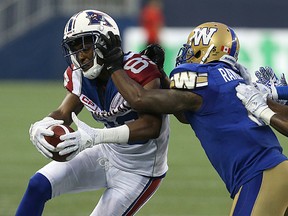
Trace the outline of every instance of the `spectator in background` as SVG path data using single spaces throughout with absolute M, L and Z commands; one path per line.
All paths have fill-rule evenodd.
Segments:
M 143 8 L 140 15 L 140 25 L 143 27 L 147 34 L 146 45 L 153 44 L 160 44 L 160 40 L 159 35 L 160 31 L 164 24 L 164 16 L 162 10 L 162 1 L 160 0 L 147 0 L 146 3 Z

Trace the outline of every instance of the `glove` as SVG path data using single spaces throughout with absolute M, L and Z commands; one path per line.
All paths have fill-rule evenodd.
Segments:
M 51 152 L 55 151 L 55 147 L 51 145 L 45 140 L 44 136 L 53 136 L 54 132 L 48 129 L 46 128 L 48 128 L 55 125 L 60 125 L 64 123 L 64 121 L 62 120 L 56 120 L 51 117 L 45 117 L 44 119 L 35 123 L 31 125 L 29 130 L 30 138 L 31 141 L 36 148 L 41 154 L 47 158 L 52 158 L 52 156 L 53 156 Z
M 268 107 L 267 102 L 267 94 L 263 94 L 254 87 L 250 85 L 240 84 L 236 87 L 237 95 L 237 96 L 242 102 L 245 105 L 246 109 L 256 117 L 262 120 L 267 124 L 268 124 L 269 126 L 272 116 L 276 114 Z M 253 120 L 250 115 L 248 115 L 250 119 L 256 122 L 257 124 L 257 121 Z
M 287 86 L 285 75 L 282 73 L 280 80 L 279 80 L 271 67 L 260 67 L 258 71 L 255 72 L 255 76 L 256 76 L 258 80 L 257 79 L 256 83 L 260 83 L 264 85 L 270 89 L 271 93 L 271 97 L 270 98 L 275 101 L 282 104 L 286 104 L 287 101 L 285 100 L 278 100 L 278 95 L 276 87 L 281 86 Z
M 260 118 L 261 118 L 261 114 L 264 110 L 268 108 L 269 110 L 267 103 L 267 93 L 265 94 L 263 94 L 254 87 L 250 85 L 241 84 L 241 82 L 236 88 L 237 93 L 237 97 L 241 100 L 247 110 L 252 113 L 255 117 Z
M 242 65 L 241 64 L 236 62 L 235 66 L 239 71 L 242 77 L 245 81 L 245 83 L 249 85 L 250 83 L 251 85 L 251 79 L 252 81 L 251 75 L 247 68 Z
M 97 43 L 96 46 L 102 53 L 103 55 L 104 67 L 106 67 L 107 71 L 111 74 L 117 70 L 123 68 L 123 58 L 124 54 L 121 47 L 121 40 L 119 35 L 115 35 L 110 31 L 108 32 L 109 38 L 102 34 L 100 36 L 104 43 Z
M 161 84 L 162 88 L 167 89 L 169 89 L 170 83 L 170 81 L 167 75 L 164 70 L 165 52 L 163 48 L 160 45 L 156 44 L 150 44 L 143 50 L 139 53 L 146 56 L 151 60 L 157 65 L 158 69 L 161 73 L 162 77 L 161 78 Z
M 145 49 L 140 52 L 140 54 L 145 55 L 155 63 L 160 71 L 164 70 L 163 69 L 165 58 L 165 52 L 163 48 L 160 45 L 156 44 L 149 44 Z
M 265 66 L 267 67 L 260 67 L 258 71 L 255 72 L 255 76 L 256 76 L 258 80 L 255 82 L 260 83 L 266 85 L 268 87 L 270 87 L 273 82 L 275 86 L 282 86 L 281 82 L 279 80 L 271 67 Z M 284 75 L 284 81 L 282 82 L 286 82 L 285 77 Z
M 280 82 L 281 86 L 287 86 L 287 83 L 284 73 L 282 73 L 280 78 Z
M 79 120 L 74 112 L 73 111 L 72 116 L 73 122 L 75 123 L 78 129 L 77 131 L 60 136 L 60 140 L 64 141 L 60 143 L 56 146 L 56 151 L 59 151 L 59 155 L 63 155 L 70 154 L 66 159 L 67 159 L 67 161 L 72 159 L 73 158 L 79 153 L 85 149 L 88 148 L 92 147 L 94 143 L 93 142 L 97 134 L 95 129 L 91 128 L 90 126 L 83 122 Z
M 271 88 L 268 87 L 263 84 L 255 82 L 253 82 L 252 85 L 259 91 L 263 94 L 267 94 L 267 97 L 271 99 L 272 99 L 272 85 Z M 274 86 L 273 84 L 274 89 L 276 90 Z

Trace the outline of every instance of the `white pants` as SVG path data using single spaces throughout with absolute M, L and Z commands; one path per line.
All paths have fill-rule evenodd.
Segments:
M 70 161 L 66 162 L 51 162 L 38 171 L 49 179 L 52 187 L 52 198 L 67 193 L 72 193 L 84 191 L 99 190 L 97 189 L 106 188 L 100 200 L 91 215 L 96 216 L 106 216 L 133 215 L 148 201 L 158 188 L 162 179 L 152 178 L 145 177 L 131 172 L 127 172 L 120 170 L 109 163 L 109 159 L 105 158 L 100 147 L 95 145 L 93 148 L 90 148 L 83 151 Z

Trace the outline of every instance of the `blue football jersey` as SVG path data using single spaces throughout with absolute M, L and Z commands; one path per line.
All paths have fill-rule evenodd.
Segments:
M 282 149 L 275 135 L 269 126 L 264 125 L 260 126 L 249 118 L 247 111 L 241 102 L 237 97 L 235 88 L 239 83 L 244 82 L 238 71 L 225 63 L 217 62 L 218 63 L 200 64 L 183 64 L 178 66 L 171 72 L 170 77 L 177 76 L 179 77 L 179 73 L 188 71 L 195 72 L 196 76 L 200 76 L 205 73 L 208 79 L 207 85 L 200 86 L 190 90 L 192 92 L 199 95 L 203 98 L 203 103 L 200 109 L 196 112 L 186 112 L 185 115 L 206 153 L 209 160 L 220 176 L 225 183 L 228 190 L 233 198 L 242 185 L 257 175 L 264 170 L 275 166 L 288 158 L 282 154 Z

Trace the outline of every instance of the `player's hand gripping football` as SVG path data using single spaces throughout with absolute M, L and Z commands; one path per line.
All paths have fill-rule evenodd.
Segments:
M 110 31 L 108 32 L 109 38 L 107 37 L 103 34 L 100 34 L 101 38 L 104 42 L 103 44 L 97 43 L 96 46 L 102 53 L 103 55 L 104 65 L 109 73 L 111 74 L 117 70 L 122 68 L 123 66 L 123 58 L 124 54 L 121 47 L 121 40 L 119 35 L 115 35 Z
M 68 156 L 66 160 L 70 160 L 73 158 L 80 152 L 87 148 L 89 148 L 93 146 L 95 137 L 97 135 L 96 130 L 78 119 L 75 113 L 72 113 L 72 118 L 78 129 L 77 131 L 60 136 L 60 138 L 63 142 L 59 143 L 57 146 L 56 150 L 59 151 L 59 155 L 64 155 L 68 154 L 72 154 Z
M 31 141 L 36 148 L 41 154 L 47 158 L 51 158 L 54 156 L 51 152 L 55 151 L 55 147 L 51 145 L 45 140 L 44 136 L 53 136 L 54 132 L 48 129 L 51 126 L 63 124 L 65 122 L 62 120 L 56 120 L 50 117 L 46 117 L 42 120 L 38 121 L 31 125 L 29 130 L 30 138 Z

